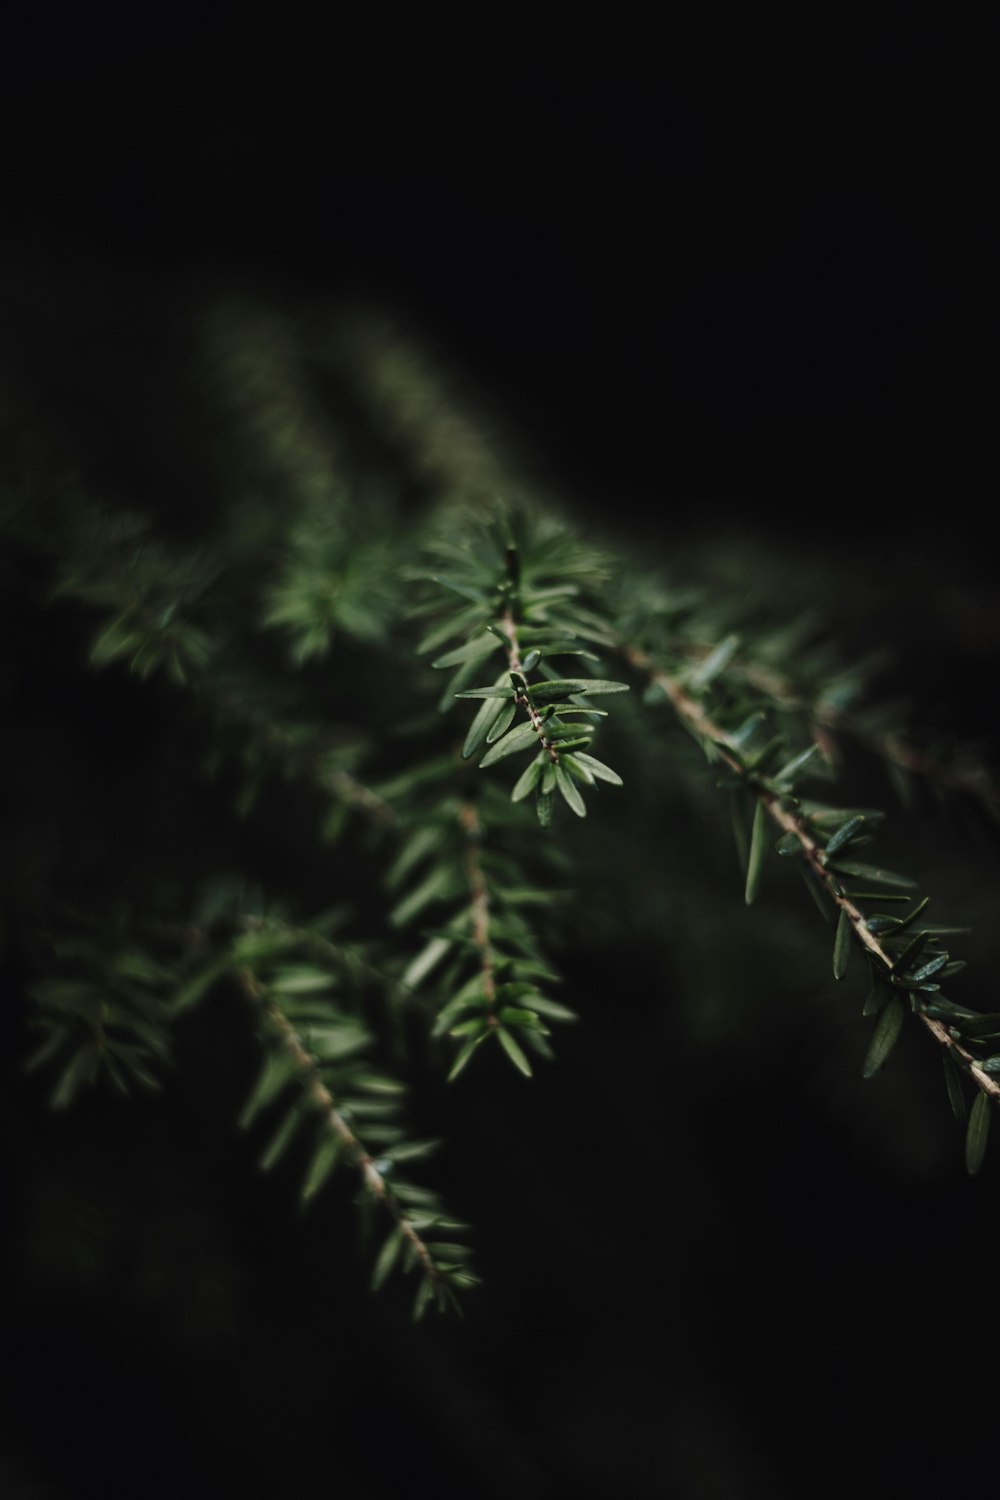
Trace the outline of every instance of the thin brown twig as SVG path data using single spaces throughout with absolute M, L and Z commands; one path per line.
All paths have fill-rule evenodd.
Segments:
M 427 1276 L 438 1281 L 441 1276 L 426 1243 L 416 1230 L 375 1164 L 374 1159 L 348 1125 L 325 1083 L 316 1060 L 308 1051 L 292 1024 L 279 1008 L 267 998 L 266 990 L 248 967 L 241 967 L 236 974 L 246 994 L 261 1008 L 278 1030 L 282 1043 L 307 1081 L 306 1090 L 321 1112 L 329 1129 L 343 1144 L 371 1193 L 382 1202 L 413 1249 Z
M 543 749 L 548 755 L 553 764 L 559 764 L 559 753 L 556 745 L 544 733 L 544 722 L 536 707 L 528 696 L 516 692 L 516 703 L 525 709 Z M 524 677 L 524 670 L 521 660 L 516 623 L 512 612 L 508 609 L 501 618 L 501 627 L 508 640 L 507 650 L 509 670 Z
M 801 855 L 836 906 L 844 912 L 856 936 L 866 950 L 891 972 L 895 961 L 869 929 L 865 916 L 850 898 L 841 893 L 833 872 L 826 865 L 823 851 L 809 831 L 803 819 L 784 804 L 778 794 L 749 778 L 741 761 L 726 749 L 731 740 L 711 719 L 677 679 L 657 668 L 641 648 L 625 645 L 622 650 L 633 667 L 642 672 L 663 691 L 677 713 L 698 735 L 714 744 L 727 767 L 740 776 L 763 805 L 771 818 L 784 833 L 793 834 L 800 844 Z M 920 1020 L 942 1046 L 962 1059 L 966 1069 L 979 1088 L 996 1099 L 1000 1099 L 1000 1083 L 982 1070 L 976 1058 L 957 1042 L 942 1023 L 918 1011 Z

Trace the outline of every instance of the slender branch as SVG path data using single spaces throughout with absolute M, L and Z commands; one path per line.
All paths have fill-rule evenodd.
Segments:
M 332 1134 L 343 1144 L 371 1193 L 383 1203 L 412 1247 L 427 1276 L 437 1281 L 441 1277 L 427 1244 L 417 1232 L 376 1166 L 375 1161 L 352 1130 L 336 1105 L 315 1059 L 308 1051 L 295 1029 L 280 1009 L 267 998 L 266 991 L 248 966 L 236 971 L 240 984 L 250 999 L 259 1006 L 277 1028 L 284 1046 L 307 1081 L 306 1092 L 316 1104 Z
M 840 889 L 834 873 L 827 868 L 821 847 L 812 836 L 803 819 L 783 804 L 781 797 L 749 776 L 740 759 L 724 747 L 731 742 L 727 734 L 716 725 L 676 678 L 657 668 L 641 648 L 625 645 L 623 649 L 630 664 L 643 673 L 662 690 L 679 716 L 699 735 L 715 744 L 724 763 L 742 779 L 782 831 L 794 835 L 800 844 L 802 857 L 836 906 L 845 913 L 855 934 L 866 950 L 891 972 L 894 961 L 869 928 L 864 914 Z M 979 1088 L 1000 1100 L 1000 1083 L 982 1070 L 976 1059 L 952 1037 L 942 1023 L 918 1011 L 919 1019 L 941 1045 L 959 1057 Z
M 543 721 L 536 707 L 527 696 L 519 693 L 515 695 L 517 704 L 525 709 L 543 748 L 554 765 L 559 763 L 559 754 L 557 746 L 545 734 Z M 509 642 L 507 651 L 509 670 L 524 677 L 524 669 L 521 661 L 516 622 L 512 612 L 509 608 L 501 618 L 500 625 Z

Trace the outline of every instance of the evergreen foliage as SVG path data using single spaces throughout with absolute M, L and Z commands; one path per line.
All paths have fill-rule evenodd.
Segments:
M 577 1017 L 559 992 L 565 921 L 595 822 L 607 848 L 624 802 L 655 773 L 660 746 L 684 729 L 697 753 L 675 763 L 696 788 L 711 784 L 728 804 L 738 861 L 728 898 L 754 903 L 779 866 L 795 866 L 819 914 L 815 961 L 858 992 L 868 1032 L 857 1061 L 866 1079 L 881 1073 L 910 1018 L 942 1051 L 948 1101 L 965 1128 L 968 1171 L 979 1171 L 1000 1086 L 1000 1017 L 961 1002 L 960 926 L 931 920 L 915 880 L 881 863 L 882 808 L 854 805 L 837 746 L 847 736 L 876 749 L 902 788 L 915 775 L 977 795 L 989 816 L 999 809 L 991 779 L 972 757 L 934 758 L 865 693 L 874 662 L 848 663 L 820 637 L 815 616 L 778 623 L 771 612 L 641 567 L 624 546 L 601 540 L 509 470 L 501 439 L 485 440 L 449 406 L 418 359 L 385 329 L 343 321 L 322 339 L 255 309 L 232 309 L 207 323 L 205 360 L 225 412 L 222 469 L 232 490 L 207 525 L 160 536 L 151 517 L 118 510 L 62 473 L 28 494 L 8 482 L 2 524 L 12 559 L 41 578 L 53 607 L 76 607 L 88 633 L 87 669 L 132 677 L 137 716 L 157 679 L 166 683 L 185 748 L 231 797 L 233 821 L 250 820 L 277 776 L 309 790 L 318 846 L 354 874 L 363 916 L 343 901 L 313 917 L 302 916 L 300 890 L 257 891 L 252 872 L 200 870 L 195 895 L 172 886 L 153 908 L 121 883 L 86 910 L 77 891 L 30 919 L 29 1024 L 38 1037 L 26 1064 L 45 1079 L 53 1107 L 69 1108 L 89 1086 L 135 1090 L 173 1086 L 172 1039 L 191 1011 L 227 994 L 242 998 L 261 1064 L 239 1123 L 261 1141 L 263 1168 L 294 1155 L 304 1203 L 349 1174 L 374 1234 L 372 1286 L 398 1271 L 412 1278 L 414 1313 L 451 1306 L 477 1281 L 461 1205 L 445 1205 L 424 1164 L 438 1145 L 408 1125 L 407 1082 L 429 1065 L 463 1090 L 493 1052 L 513 1090 L 558 1052 L 558 1028 Z M 312 361 L 352 374 L 384 446 L 406 448 L 412 494 L 367 453 L 351 452 L 303 371 L 303 346 Z M 622 868 L 637 856 L 619 840 Z

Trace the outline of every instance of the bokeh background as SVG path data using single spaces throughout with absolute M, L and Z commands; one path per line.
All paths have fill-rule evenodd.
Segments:
M 524 5 L 449 14 L 171 7 L 135 23 L 22 13 L 3 57 L 3 393 L 7 483 L 75 465 L 93 490 L 191 537 L 218 503 L 216 441 L 199 353 L 207 309 L 237 303 L 303 317 L 309 328 L 381 308 L 548 492 L 645 563 L 794 613 L 816 603 L 850 656 L 886 648 L 879 691 L 921 706 L 911 722 L 929 740 L 972 744 L 995 765 L 1000 612 L 995 586 L 997 303 L 990 195 L 998 21 L 986 8 L 696 5 L 556 12 Z M 499 1069 L 459 1095 L 427 1087 L 418 1106 L 450 1139 L 441 1185 L 475 1224 L 485 1285 L 461 1322 L 410 1328 L 392 1292 L 371 1300 L 346 1197 L 296 1218 L 293 1173 L 262 1178 L 232 1124 L 255 1061 L 226 1010 L 193 1019 L 181 1039 L 180 1089 L 128 1110 L 98 1096 L 57 1118 L 20 1070 L 17 1004 L 4 1021 L 4 1271 L 0 1489 L 19 1497 L 286 1495 L 326 1482 L 345 1496 L 673 1497 L 685 1500 L 943 1490 L 988 1474 L 997 1391 L 988 1292 L 1000 1218 L 997 1161 L 969 1182 L 931 1044 L 910 1027 L 883 1079 L 862 1084 L 861 984 L 833 986 L 823 931 L 777 875 L 748 914 L 716 797 L 667 730 L 613 834 L 588 825 L 582 948 L 565 916 L 562 964 L 584 1022 L 561 1040 L 558 1064 L 528 1088 Z M 38 581 L 17 562 L 4 569 L 5 691 L 13 727 L 5 861 L 9 927 L 30 925 L 56 875 L 166 861 L 194 870 L 234 844 L 219 790 L 176 775 L 186 743 L 169 692 L 80 673 L 80 617 L 38 608 Z M 999 869 L 990 819 L 974 799 L 942 804 L 919 787 L 905 816 L 877 760 L 848 752 L 855 800 L 892 808 L 885 857 L 934 891 L 940 918 L 970 919 L 968 1002 L 992 1010 Z M 247 866 L 299 881 L 303 901 L 340 871 L 301 854 L 308 810 L 273 803 L 238 840 Z M 351 444 L 419 497 L 426 482 L 413 451 L 378 430 L 362 397 L 316 372 L 313 388 Z M 643 855 L 622 867 L 623 837 Z

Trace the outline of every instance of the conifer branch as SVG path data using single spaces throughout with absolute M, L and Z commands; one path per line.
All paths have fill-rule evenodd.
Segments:
M 766 786 L 748 770 L 729 734 L 716 723 L 676 677 L 656 667 L 641 647 L 624 645 L 624 654 L 632 666 L 660 688 L 682 721 L 719 756 L 730 771 L 739 777 L 777 827 L 797 841 L 799 855 L 844 918 L 858 941 L 877 962 L 891 981 L 899 959 L 890 954 L 869 927 L 869 920 L 845 891 L 828 863 L 826 854 L 788 798 Z M 921 1009 L 916 1012 L 929 1032 L 949 1054 L 956 1057 L 981 1091 L 1000 1100 L 1000 1083 L 983 1070 L 979 1060 L 961 1044 L 957 1034 Z

